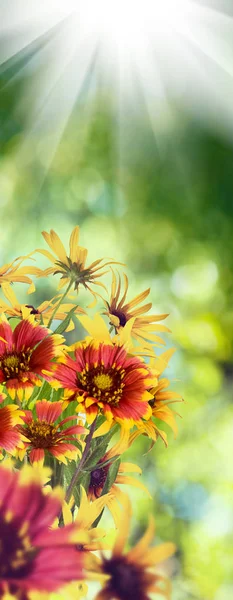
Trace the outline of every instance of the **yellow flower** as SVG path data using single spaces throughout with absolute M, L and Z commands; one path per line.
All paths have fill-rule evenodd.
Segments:
M 22 267 L 20 266 L 25 259 L 30 257 L 30 255 L 26 255 L 28 256 L 19 257 L 15 259 L 15 260 L 0 267 L 0 288 L 4 284 L 9 284 L 17 282 L 25 283 L 29 285 L 28 293 L 34 292 L 35 288 L 34 284 L 31 279 L 28 275 L 31 274 L 39 276 L 41 272 L 39 268 L 31 266 L 26 266 Z
M 69 257 L 59 237 L 53 229 L 50 233 L 43 231 L 42 234 L 45 240 L 56 256 L 52 255 L 49 251 L 41 249 L 37 250 L 52 262 L 52 266 L 43 271 L 42 276 L 61 274 L 61 279 L 59 289 L 68 284 L 74 285 L 74 289 L 77 290 L 81 284 L 86 289 L 90 291 L 96 301 L 97 292 L 92 289 L 92 285 L 100 286 L 106 289 L 103 283 L 96 280 L 103 276 L 108 271 L 103 271 L 107 265 L 117 263 L 111 260 L 106 262 L 104 259 L 98 259 L 88 266 L 86 264 L 88 250 L 78 245 L 79 235 L 79 227 L 76 225 L 71 234 L 69 244 Z
M 175 548 L 174 543 L 165 543 L 158 546 L 150 547 L 150 543 L 154 536 L 154 522 L 152 518 L 147 530 L 136 546 L 127 553 L 123 551 L 128 538 L 130 519 L 130 510 L 129 503 L 122 517 L 121 526 L 112 550 L 112 554 L 108 558 L 102 555 L 100 560 L 93 556 L 92 559 L 92 576 L 95 572 L 97 577 L 105 575 L 106 579 L 102 583 L 103 587 L 94 600 L 127 600 L 131 598 L 135 600 L 149 600 L 151 592 L 163 595 L 167 600 L 170 596 L 170 584 L 161 572 L 156 572 L 155 567 L 174 554 Z
M 166 326 L 156 323 L 159 321 L 164 319 L 168 316 L 167 314 L 155 315 L 146 315 L 146 313 L 153 307 L 151 302 L 139 307 L 137 306 L 140 304 L 146 299 L 150 292 L 150 287 L 130 301 L 126 303 L 126 298 L 128 290 L 128 278 L 124 273 L 124 289 L 121 298 L 121 281 L 119 276 L 118 282 L 115 274 L 112 271 L 112 282 L 110 300 L 109 302 L 105 301 L 105 303 L 107 310 L 103 313 L 108 316 L 111 325 L 114 327 L 116 332 L 120 332 L 126 325 L 130 319 L 135 319 L 132 325 L 131 334 L 133 338 L 148 348 L 151 343 L 159 345 L 165 344 L 164 340 L 154 332 L 168 332 L 170 331 Z
M 166 433 L 158 427 L 157 420 L 162 421 L 168 425 L 173 431 L 175 438 L 178 432 L 177 425 L 175 418 L 175 415 L 181 417 L 177 412 L 171 410 L 167 405 L 177 402 L 183 402 L 182 396 L 177 392 L 167 389 L 170 383 L 169 379 L 161 376 L 164 370 L 168 365 L 170 359 L 176 350 L 172 348 L 163 353 L 163 354 L 150 362 L 151 369 L 159 375 L 157 385 L 153 387 L 149 390 L 153 397 L 149 402 L 152 409 L 152 414 L 150 419 L 146 422 L 137 423 L 137 431 L 134 431 L 130 437 L 130 443 L 132 443 L 139 435 L 144 433 L 155 442 L 159 436 L 161 437 L 166 446 L 168 445 Z
M 64 524 L 69 525 L 74 522 L 80 530 L 86 532 L 86 540 L 81 544 L 79 544 L 79 550 L 88 551 L 93 551 L 101 549 L 106 546 L 102 543 L 102 538 L 106 535 L 104 529 L 97 527 L 92 527 L 97 518 L 100 516 L 103 510 L 108 504 L 109 499 L 111 498 L 111 494 L 106 494 L 96 499 L 92 503 L 88 498 L 86 492 L 83 486 L 79 487 L 81 492 L 80 497 L 80 505 L 77 511 L 73 512 L 74 504 L 73 496 L 68 504 L 64 502 L 62 511 Z
M 112 485 L 106 498 L 105 503 L 112 515 L 117 529 L 120 525 L 122 517 L 122 506 L 124 509 L 128 502 L 128 496 L 119 488 L 119 484 L 131 485 L 140 489 L 149 496 L 151 496 L 143 483 L 130 475 L 126 473 L 136 473 L 140 475 L 142 472 L 140 467 L 135 464 L 127 462 L 120 462 L 114 483 Z M 126 451 L 130 445 L 128 432 L 123 430 L 119 441 L 107 451 L 98 463 L 93 468 L 90 472 L 90 480 L 87 491 L 88 497 L 89 498 L 96 502 L 96 498 L 100 499 L 106 497 L 101 495 L 103 492 L 108 479 L 109 470 L 122 453 Z
M 5 284 L 2 284 L 2 291 L 7 300 L 11 303 L 9 304 L 0 298 L 0 313 L 5 313 L 11 317 L 22 318 L 26 318 L 31 314 L 35 315 L 35 320 L 46 326 L 48 325 L 53 314 L 60 300 L 60 295 L 55 296 L 51 300 L 42 302 L 39 306 L 33 306 L 33 304 L 20 304 L 12 288 Z M 63 321 L 68 313 L 75 307 L 75 304 L 69 302 L 67 303 L 62 303 L 56 312 L 55 319 Z M 75 310 L 75 314 L 85 314 L 85 310 L 78 306 Z M 71 318 L 67 331 L 71 331 L 75 326 Z

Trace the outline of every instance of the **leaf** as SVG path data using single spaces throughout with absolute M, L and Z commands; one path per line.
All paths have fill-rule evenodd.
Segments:
M 87 492 L 89 487 L 90 481 L 90 475 L 89 473 L 81 472 L 75 485 L 72 491 L 72 495 L 74 496 L 75 502 L 78 507 L 80 506 L 80 489 L 81 485 L 83 486 L 86 492 Z
M 110 467 L 108 471 L 108 473 L 104 487 L 101 495 L 108 493 L 116 479 L 119 469 L 121 461 L 120 459 L 117 459 Z
M 92 467 L 96 465 L 99 461 L 104 456 L 108 446 L 109 442 L 114 434 L 116 429 L 112 428 L 112 430 L 105 435 L 95 439 L 92 447 L 86 460 L 84 466 L 84 470 L 91 470 Z
M 66 316 L 65 318 L 60 324 L 54 331 L 53 333 L 56 334 L 61 334 L 66 331 L 67 328 L 73 315 L 74 315 L 75 311 L 77 308 L 77 306 L 76 306 L 72 308 Z
M 44 399 L 49 400 L 51 401 L 53 398 L 53 394 L 54 390 L 53 389 L 47 381 L 44 381 L 41 387 L 39 388 L 38 388 L 36 396 L 30 399 L 29 408 L 30 409 L 32 409 L 37 401 Z

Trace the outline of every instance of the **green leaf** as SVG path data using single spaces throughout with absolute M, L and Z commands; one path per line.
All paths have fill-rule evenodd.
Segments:
M 78 507 L 80 506 L 80 486 L 82 485 L 87 493 L 89 487 L 90 481 L 90 475 L 89 473 L 81 472 L 75 485 L 72 491 L 72 495 L 74 496 L 75 502 Z
M 72 308 L 66 316 L 65 318 L 55 330 L 53 333 L 56 334 L 62 334 L 67 328 L 73 315 L 74 315 L 75 311 L 77 308 L 77 306 L 76 306 Z
M 108 473 L 104 487 L 101 495 L 108 493 L 116 479 L 119 469 L 121 461 L 120 459 L 117 459 L 110 467 L 108 471 Z
M 32 409 L 37 401 L 44 399 L 52 401 L 53 399 L 53 395 L 54 391 L 50 384 L 46 381 L 44 381 L 41 387 L 37 388 L 37 392 L 36 396 L 32 397 L 29 404 L 29 409 Z

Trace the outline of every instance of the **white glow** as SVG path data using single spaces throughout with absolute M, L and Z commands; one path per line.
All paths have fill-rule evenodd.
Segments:
M 222 12 L 222 0 L 215 0 L 215 9 L 209 7 L 204 0 L 43 0 L 36 2 L 29 0 L 0 0 L 0 63 L 17 60 L 18 56 L 39 41 L 37 51 L 33 53 L 26 67 L 20 68 L 30 70 L 31 77 L 29 87 L 24 92 L 24 97 L 19 100 L 19 110 L 28 110 L 28 137 L 38 135 L 49 128 L 51 142 L 47 147 L 48 156 L 45 162 L 51 159 L 71 113 L 87 81 L 96 82 L 96 72 L 101 76 L 105 86 L 109 86 L 123 107 L 138 103 L 137 86 L 139 82 L 154 133 L 160 126 L 160 114 L 165 115 L 168 120 L 171 113 L 173 99 L 183 104 L 199 118 L 209 119 L 213 125 L 224 130 L 232 136 L 233 128 L 233 65 L 232 61 L 233 45 L 233 19 L 227 14 Z

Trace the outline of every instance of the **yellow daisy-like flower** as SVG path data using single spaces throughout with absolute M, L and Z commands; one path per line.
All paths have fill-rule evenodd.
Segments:
M 130 319 L 134 319 L 131 332 L 132 337 L 146 347 L 150 347 L 151 343 L 159 345 L 165 344 L 164 340 L 154 332 L 167 332 L 171 331 L 165 326 L 157 323 L 167 317 L 167 314 L 155 315 L 145 315 L 152 308 L 152 303 L 150 302 L 139 307 L 138 306 L 146 299 L 150 292 L 150 288 L 141 293 L 129 302 L 126 302 L 126 298 L 128 291 L 128 278 L 124 273 L 124 289 L 121 297 L 121 288 L 122 286 L 120 276 L 117 283 L 116 273 L 112 272 L 112 282 L 110 300 L 105 302 L 106 308 L 107 310 L 103 313 L 108 316 L 110 323 L 115 329 L 116 332 L 120 332 L 126 325 Z
M 149 389 L 153 397 L 149 402 L 152 409 L 152 414 L 150 419 L 146 422 L 137 423 L 137 430 L 132 433 L 130 437 L 130 444 L 141 434 L 143 433 L 147 435 L 155 442 L 159 436 L 162 439 L 166 446 L 168 445 L 167 436 L 165 432 L 158 427 L 158 420 L 167 424 L 172 430 L 176 438 L 178 431 L 175 416 L 182 417 L 177 412 L 170 409 L 168 405 L 177 402 L 183 402 L 182 396 L 177 392 L 167 389 L 170 384 L 169 378 L 161 377 L 163 372 L 168 365 L 170 359 L 176 350 L 172 348 L 163 353 L 161 356 L 151 361 L 151 368 L 159 374 L 158 381 L 156 386 Z
M 79 550 L 88 551 L 95 551 L 101 549 L 105 546 L 102 539 L 106 534 L 104 529 L 97 527 L 92 527 L 94 523 L 108 503 L 112 496 L 110 493 L 97 498 L 92 503 L 89 499 L 83 486 L 81 486 L 80 491 L 81 491 L 80 498 L 80 505 L 77 511 L 73 512 L 74 504 L 74 500 L 72 497 L 68 505 L 65 501 L 62 510 L 64 524 L 68 525 L 74 522 L 78 526 L 81 531 L 85 531 L 87 534 L 87 540 L 83 543 L 79 545 Z
M 127 553 L 123 552 L 128 538 L 130 519 L 130 509 L 129 504 L 122 517 L 121 526 L 112 551 L 112 555 L 108 558 L 102 555 L 100 561 L 93 556 L 92 559 L 92 572 L 106 577 L 102 584 L 103 586 L 102 590 L 96 595 L 95 600 L 128 600 L 132 598 L 135 600 L 149 600 L 152 594 L 158 594 L 163 595 L 166 599 L 170 599 L 170 583 L 160 572 L 156 571 L 157 566 L 175 553 L 175 547 L 173 543 L 166 543 L 153 547 L 149 546 L 154 537 L 155 528 L 153 519 L 151 520 L 148 528 L 144 535 L 136 545 Z
M 99 259 L 87 266 L 86 265 L 88 250 L 78 245 L 79 235 L 79 227 L 76 225 L 71 234 L 69 244 L 69 257 L 64 246 L 59 237 L 53 229 L 50 233 L 43 231 L 42 234 L 45 240 L 56 256 L 52 255 L 49 251 L 41 249 L 37 250 L 52 262 L 52 266 L 43 271 L 43 276 L 60 274 L 61 278 L 59 289 L 68 284 L 74 285 L 74 289 L 78 290 L 80 285 L 90 291 L 96 301 L 97 292 L 92 289 L 93 285 L 102 287 L 106 289 L 103 283 L 96 280 L 104 275 L 107 271 L 103 270 L 107 265 L 114 264 L 118 264 L 112 260 L 106 262 L 104 259 Z
M 31 314 L 35 316 L 35 320 L 46 326 L 47 327 L 56 310 L 55 318 L 55 319 L 63 321 L 68 313 L 75 307 L 75 304 L 68 302 L 60 304 L 57 312 L 56 308 L 60 301 L 61 295 L 54 296 L 51 300 L 42 302 L 40 305 L 35 307 L 33 304 L 20 304 L 12 288 L 5 284 L 2 284 L 2 292 L 10 304 L 1 299 L 0 300 L 0 313 L 4 313 L 11 317 L 22 318 L 26 318 Z M 85 314 L 85 310 L 78 306 L 75 308 L 75 314 Z M 71 319 L 66 331 L 71 331 L 75 326 Z
M 150 495 L 146 487 L 142 482 L 126 473 L 136 473 L 141 475 L 142 471 L 138 465 L 127 462 L 120 462 L 114 483 L 112 485 L 107 495 L 102 496 L 104 488 L 107 482 L 109 470 L 113 464 L 120 455 L 127 450 L 130 444 L 128 432 L 124 431 L 121 435 L 120 440 L 106 452 L 99 462 L 96 464 L 90 472 L 90 482 L 87 490 L 88 496 L 94 503 L 98 499 L 105 498 L 105 504 L 111 513 L 117 528 L 120 526 L 122 515 L 122 506 L 124 509 L 128 502 L 128 496 L 119 488 L 119 484 L 131 485 L 140 489 L 149 496 Z
M 34 284 L 29 276 L 32 274 L 38 276 L 41 274 L 41 270 L 39 268 L 31 266 L 27 266 L 21 267 L 22 262 L 26 259 L 30 257 L 30 255 L 26 255 L 28 256 L 19 257 L 15 259 L 15 260 L 0 267 L 0 288 L 4 284 L 8 284 L 18 282 L 29 284 L 28 294 L 36 290 Z

